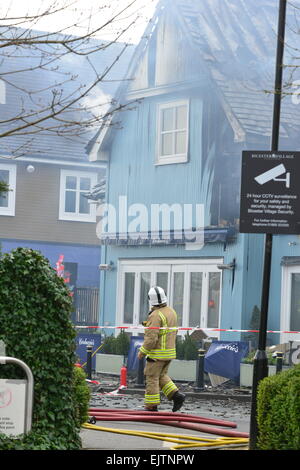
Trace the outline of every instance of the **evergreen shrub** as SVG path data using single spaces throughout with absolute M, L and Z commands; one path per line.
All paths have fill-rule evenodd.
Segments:
M 76 401 L 74 368 L 75 358 L 75 330 L 71 323 L 72 299 L 63 279 L 58 276 L 47 260 L 37 251 L 25 248 L 18 248 L 0 258 L 0 338 L 6 345 L 6 355 L 20 359 L 30 367 L 34 378 L 34 401 L 31 432 L 24 436 L 13 438 L 0 434 L 0 449 L 60 449 L 81 449 L 79 416 Z M 10 364 L 0 365 L 0 378 L 24 379 L 24 373 L 21 368 Z
M 128 335 L 123 331 L 121 331 L 117 337 L 114 337 L 113 334 L 109 336 L 106 336 L 103 341 L 103 347 L 102 347 L 100 352 L 104 354 L 123 355 L 125 356 L 128 355 L 130 344 L 130 339 Z
M 177 336 L 176 339 L 176 358 L 180 360 L 196 360 L 198 356 L 198 347 L 197 342 L 192 339 L 188 332 L 187 332 L 183 338 L 181 336 Z
M 90 389 L 86 382 L 86 374 L 84 370 L 80 367 L 74 367 L 75 402 L 76 422 L 77 427 L 79 427 L 87 421 L 89 417 L 88 412 L 91 395 Z
M 258 388 L 257 405 L 257 420 L 259 432 L 258 447 L 261 450 L 300 450 L 300 444 L 300 364 L 299 364 L 288 370 L 272 376 L 264 378 L 260 383 Z

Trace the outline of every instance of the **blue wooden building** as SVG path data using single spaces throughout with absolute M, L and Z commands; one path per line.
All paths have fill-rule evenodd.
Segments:
M 150 286 L 156 284 L 165 288 L 170 302 L 178 313 L 181 327 L 205 327 L 208 335 L 226 340 L 235 340 L 245 336 L 240 332 L 212 331 L 223 329 L 247 330 L 253 328 L 255 307 L 260 308 L 264 234 L 239 234 L 240 181 L 242 150 L 270 150 L 278 6 L 273 0 L 212 0 L 204 2 L 199 0 L 161 0 L 130 64 L 127 81 L 120 87 L 117 98 L 131 106 L 115 118 L 115 125 L 101 127 L 88 147 L 91 161 L 107 162 L 106 206 L 99 206 L 103 224 L 98 224 L 98 236 L 103 246 L 102 259 L 100 326 L 128 325 L 135 334 L 148 312 L 147 292 Z M 269 321 L 268 330 L 300 330 L 300 239 L 298 235 L 274 236 Z M 282 104 L 280 149 L 299 150 L 300 106 L 288 94 Z M 276 343 L 300 339 L 296 333 L 268 335 L 268 343 Z M 289 7 L 287 22 L 295 21 L 295 12 Z M 193 239 L 197 227 L 204 238 Z

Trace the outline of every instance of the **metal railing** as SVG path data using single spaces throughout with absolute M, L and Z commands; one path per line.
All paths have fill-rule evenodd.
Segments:
M 94 326 L 98 325 L 99 315 L 99 288 L 86 288 L 80 287 L 74 289 L 74 294 L 73 298 L 74 306 L 73 318 L 73 323 L 77 325 L 89 325 Z

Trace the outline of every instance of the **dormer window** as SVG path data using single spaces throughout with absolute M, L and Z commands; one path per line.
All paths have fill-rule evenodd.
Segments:
M 180 100 L 182 101 L 171 102 L 160 104 L 158 107 L 158 139 L 156 164 L 162 164 L 183 163 L 188 161 L 188 128 L 189 104 L 187 100 Z

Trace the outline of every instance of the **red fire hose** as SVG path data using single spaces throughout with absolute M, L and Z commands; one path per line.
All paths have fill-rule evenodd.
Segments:
M 107 415 L 113 420 L 116 415 L 126 416 L 131 415 L 136 416 L 140 416 L 147 419 L 150 418 L 154 418 L 154 421 L 169 419 L 172 421 L 187 421 L 199 423 L 211 424 L 218 425 L 235 428 L 237 427 L 236 423 L 230 421 L 216 420 L 218 419 L 200 417 L 200 416 L 193 415 L 182 413 L 166 412 L 162 411 L 156 412 L 146 411 L 142 411 L 123 409 L 111 409 L 93 408 L 89 408 L 89 415 L 101 418 Z
M 157 412 L 140 411 L 124 409 L 115 409 L 89 408 L 89 415 L 94 417 L 97 421 L 130 421 L 154 423 L 189 429 L 197 431 L 231 437 L 249 438 L 249 433 L 241 432 L 219 428 L 215 426 L 233 427 L 234 429 L 237 425 L 233 422 L 220 420 L 182 413 L 166 412 L 161 411 Z
M 194 430 L 196 431 L 219 435 L 229 437 L 233 437 L 248 438 L 249 434 L 245 432 L 233 431 L 234 430 L 224 429 L 218 428 L 213 426 L 209 426 L 204 424 L 193 423 L 182 421 L 175 422 L 177 421 L 162 420 L 159 424 L 165 425 Z

